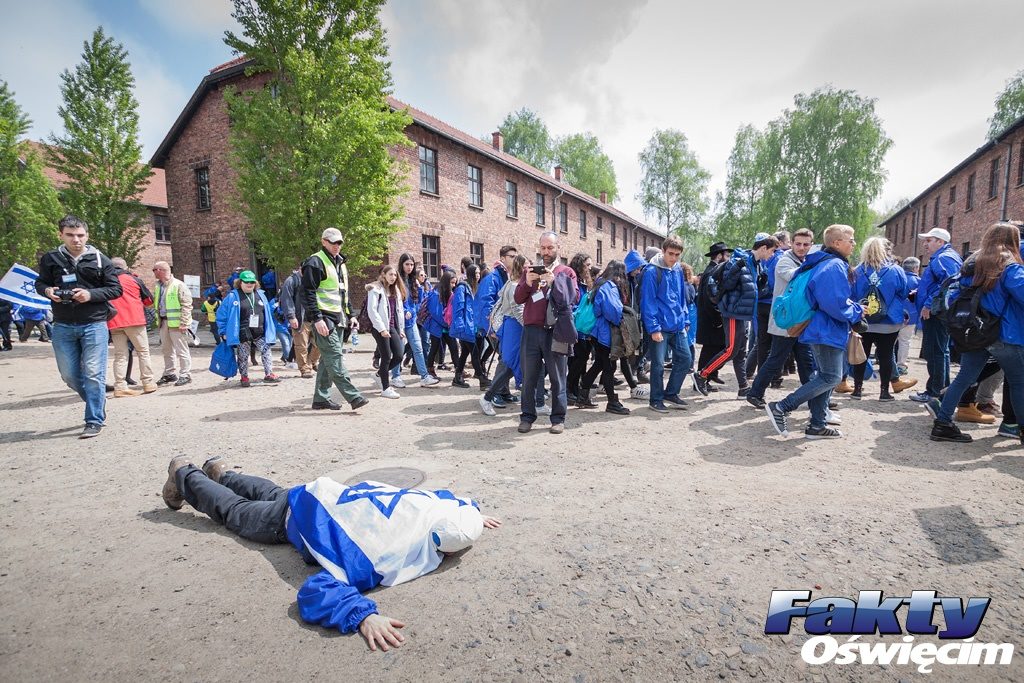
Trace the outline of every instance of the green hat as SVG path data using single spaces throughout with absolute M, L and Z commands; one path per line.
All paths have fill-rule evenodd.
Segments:
M 239 278 L 242 282 L 251 283 L 256 283 L 257 281 L 256 275 L 250 270 L 244 270 L 239 274 Z

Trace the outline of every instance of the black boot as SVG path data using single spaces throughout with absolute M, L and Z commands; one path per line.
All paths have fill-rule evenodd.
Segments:
M 456 371 L 455 376 L 452 381 L 452 386 L 463 388 L 469 388 L 469 384 L 464 380 L 463 373 L 460 371 Z
M 961 443 L 969 443 L 973 440 L 970 435 L 962 433 L 960 429 L 954 424 L 941 422 L 935 419 L 930 435 L 930 439 L 934 441 L 943 441 Z

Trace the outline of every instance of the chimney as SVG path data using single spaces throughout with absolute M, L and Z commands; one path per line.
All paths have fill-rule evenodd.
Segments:
M 500 130 L 492 133 L 492 145 L 494 149 L 500 152 L 503 152 L 503 136 Z
M 607 204 L 607 192 L 603 190 L 600 194 L 600 200 L 602 204 Z
M 563 170 L 560 164 L 554 167 L 554 176 L 557 182 L 561 182 L 563 178 Z

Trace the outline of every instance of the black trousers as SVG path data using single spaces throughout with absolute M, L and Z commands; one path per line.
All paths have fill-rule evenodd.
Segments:
M 614 378 L 615 364 L 610 358 L 610 348 L 605 346 L 594 340 L 592 344 L 595 360 L 591 366 L 584 374 L 580 381 L 580 398 L 584 399 L 589 396 L 589 390 L 600 373 L 600 380 L 610 405 L 614 405 L 619 402 L 615 389 Z
M 381 378 L 382 388 L 387 389 L 390 385 L 391 371 L 401 363 L 403 350 L 403 341 L 400 334 L 394 327 L 389 330 L 390 337 L 386 338 L 375 329 L 370 330 L 377 344 L 377 349 L 380 359 L 377 375 Z
M 239 536 L 258 543 L 271 544 L 288 543 L 285 525 L 288 506 L 288 491 L 268 480 L 231 471 L 224 472 L 220 484 L 210 479 L 198 468 L 192 464 L 177 470 L 176 479 L 179 490 L 190 505 Z
M 576 343 L 574 347 L 573 354 L 569 361 L 567 381 L 567 394 L 570 396 L 579 396 L 580 388 L 580 381 L 587 368 L 587 364 L 590 358 L 592 345 L 592 340 L 589 338 L 581 338 Z M 594 340 L 593 345 L 598 345 Z
M 725 338 L 725 347 L 706 363 L 699 366 L 698 373 L 705 378 L 709 378 L 723 366 L 727 361 L 731 360 L 739 387 L 747 386 L 744 364 L 747 344 L 747 325 L 746 321 L 723 317 L 723 330 Z
M 754 347 L 754 353 L 749 353 L 746 359 L 745 371 L 747 378 L 754 378 L 757 368 L 761 367 L 769 356 L 771 348 L 771 337 L 768 330 L 772 304 L 759 302 L 756 315 L 756 335 Z
M 881 392 L 884 394 L 889 392 L 895 365 L 895 347 L 898 337 L 898 332 L 888 333 L 880 333 L 864 332 L 862 337 L 865 355 L 870 356 L 873 347 L 877 347 L 876 356 L 879 367 L 877 368 L 882 387 Z M 855 388 L 862 387 L 867 362 L 852 367 L 852 371 Z
M 446 346 L 452 359 L 457 359 L 459 354 L 457 345 L 455 340 L 446 333 L 439 337 L 431 336 L 431 340 L 429 356 L 427 360 L 428 367 L 433 368 L 443 363 L 444 359 L 444 351 Z

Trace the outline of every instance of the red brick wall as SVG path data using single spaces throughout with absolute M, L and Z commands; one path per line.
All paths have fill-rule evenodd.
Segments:
M 130 264 L 134 272 L 149 286 L 155 286 L 155 279 L 152 273 L 153 264 L 158 261 L 167 261 L 173 265 L 172 254 L 172 245 L 168 242 L 156 242 L 155 228 L 152 217 L 157 214 L 166 214 L 166 210 L 151 208 L 148 223 L 149 230 L 143 241 L 141 250 L 135 264 Z
M 920 240 L 915 240 L 916 235 L 937 227 L 950 230 L 952 246 L 961 254 L 966 242 L 972 251 L 980 247 L 982 234 L 991 225 L 1000 220 L 1004 188 L 1007 188 L 1007 217 L 1012 220 L 1024 220 L 1024 184 L 1019 174 L 1021 157 L 1024 153 L 1024 127 L 1016 132 L 949 178 L 919 201 L 892 217 L 886 224 L 886 237 L 893 242 L 895 254 L 901 257 L 917 256 L 927 263 L 927 258 Z M 998 159 L 999 180 L 994 198 L 989 197 L 989 184 L 992 159 Z M 968 177 L 975 173 L 973 206 L 967 210 L 967 194 Z M 939 218 L 936 226 L 934 212 L 936 196 L 939 201 Z M 950 187 L 956 185 L 955 202 L 949 203 Z M 1006 185 L 1006 160 L 1010 153 L 1009 183 Z M 916 229 L 914 215 L 918 211 Z M 952 228 L 948 223 L 952 215 Z

